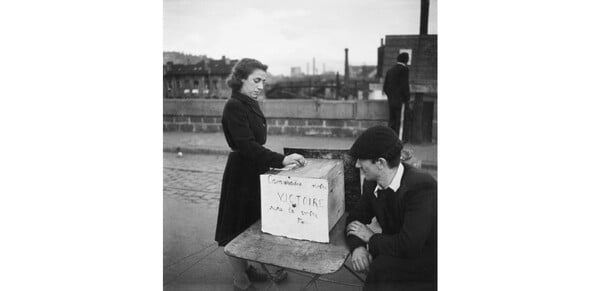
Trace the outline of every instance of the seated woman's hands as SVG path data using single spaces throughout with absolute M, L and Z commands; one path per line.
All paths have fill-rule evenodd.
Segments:
M 294 153 L 295 154 L 291 154 L 284 157 L 282 164 L 285 166 L 292 165 L 290 164 L 295 164 L 299 166 L 303 166 L 306 164 L 306 160 L 302 155 Z

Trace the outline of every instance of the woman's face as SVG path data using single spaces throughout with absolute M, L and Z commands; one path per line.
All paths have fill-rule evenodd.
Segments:
M 263 90 L 266 80 L 266 72 L 260 69 L 255 69 L 248 77 L 248 78 L 242 81 L 242 86 L 240 90 L 240 93 L 244 94 L 252 98 L 257 99 Z

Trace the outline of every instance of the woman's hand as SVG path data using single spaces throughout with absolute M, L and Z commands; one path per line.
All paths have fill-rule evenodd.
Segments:
M 303 166 L 306 164 L 306 160 L 305 159 L 302 155 L 294 153 L 284 157 L 282 164 L 285 166 L 292 165 L 290 164 L 295 164 L 299 166 Z

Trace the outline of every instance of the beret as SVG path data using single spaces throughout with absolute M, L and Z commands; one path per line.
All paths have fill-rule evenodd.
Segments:
M 362 159 L 375 159 L 381 157 L 388 159 L 400 154 L 402 149 L 402 143 L 399 139 L 398 135 L 390 127 L 384 126 L 374 126 L 363 132 L 357 139 L 349 150 L 349 155 L 355 158 Z

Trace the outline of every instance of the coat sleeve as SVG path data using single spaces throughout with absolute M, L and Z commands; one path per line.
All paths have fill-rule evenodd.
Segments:
M 405 103 L 409 102 L 410 98 L 409 74 L 409 70 L 408 68 L 404 68 L 400 73 L 398 77 L 399 90 L 402 97 L 402 102 Z
M 419 256 L 424 245 L 432 230 L 436 216 L 436 196 L 437 192 L 435 184 L 429 184 L 423 187 L 405 201 L 405 210 L 406 209 L 404 222 L 402 228 L 398 234 L 374 234 L 369 241 L 369 251 L 375 255 L 382 254 L 399 257 L 410 258 Z
M 349 213 L 348 217 L 346 219 L 346 228 L 352 221 L 358 221 L 364 224 L 370 224 L 374 216 L 374 212 L 372 210 L 369 199 L 365 193 L 365 185 L 363 185 L 363 193 L 353 209 Z M 346 236 L 346 241 L 349 247 L 351 252 L 356 248 L 360 246 L 367 246 L 361 239 L 356 236 L 352 235 Z
M 236 102 L 228 103 L 224 111 L 223 118 L 227 121 L 226 125 L 238 150 L 242 156 L 255 162 L 260 169 L 264 169 L 270 167 L 279 168 L 284 167 L 282 163 L 284 156 L 268 149 L 259 144 L 255 139 L 254 135 L 250 127 L 248 115 L 249 111 L 242 103 Z
M 390 77 L 389 74 L 391 73 L 387 72 L 384 78 L 383 91 L 389 99 L 389 96 L 391 96 L 390 84 L 389 77 Z

